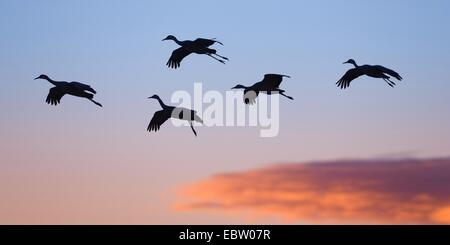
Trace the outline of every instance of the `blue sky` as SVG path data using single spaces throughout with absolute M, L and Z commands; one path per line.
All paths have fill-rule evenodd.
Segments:
M 13 113 L 20 107 L 20 111 L 37 112 L 38 108 L 49 109 L 41 102 L 48 86 L 30 79 L 43 72 L 59 80 L 76 80 L 90 83 L 100 91 L 99 97 L 109 109 L 114 108 L 114 113 L 129 111 L 131 117 L 151 110 L 154 104 L 143 99 L 157 92 L 167 99 L 177 89 L 193 91 L 193 82 L 203 82 L 203 88 L 223 91 L 238 83 L 250 84 L 259 80 L 264 73 L 275 72 L 289 74 L 294 78 L 282 84 L 296 99 L 295 103 L 283 103 L 285 121 L 311 122 L 311 127 L 321 125 L 346 131 L 348 120 L 358 122 L 351 126 L 365 132 L 372 130 L 399 131 L 390 122 L 410 128 L 435 130 L 437 126 L 449 121 L 447 91 L 450 87 L 448 79 L 450 34 L 447 30 L 449 2 L 443 1 L 382 1 L 372 2 L 350 1 L 256 1 L 213 3 L 206 1 L 135 1 L 125 4 L 119 1 L 1 1 L 4 12 L 1 17 L 2 37 L 0 41 L 1 56 L 0 65 L 5 86 L 1 93 L 3 110 Z M 197 37 L 217 37 L 226 44 L 219 48 L 221 53 L 231 59 L 225 67 L 201 56 L 189 57 L 180 70 L 174 71 L 163 66 L 176 44 L 159 41 L 168 34 L 173 34 L 182 39 L 193 39 Z M 341 63 L 349 58 L 354 58 L 361 64 L 381 64 L 397 70 L 406 79 L 395 89 L 390 89 L 381 82 L 366 77 L 354 83 L 350 91 L 338 91 L 333 83 L 350 67 Z M 298 123 L 288 123 L 283 127 L 289 130 L 301 130 Z M 97 112 L 81 111 L 79 117 L 86 114 Z M 441 128 L 445 132 L 448 136 L 449 128 Z M 68 104 L 77 100 L 66 99 Z
M 83 163 L 94 171 L 102 172 L 112 161 L 111 173 L 127 172 L 130 178 L 136 174 L 154 191 L 173 186 L 173 178 L 180 182 L 226 170 L 239 170 L 269 163 L 359 157 L 365 158 L 393 154 L 447 156 L 450 143 L 450 69 L 450 32 L 448 27 L 450 3 L 446 1 L 137 1 L 94 0 L 60 1 L 0 0 L 0 69 L 2 88 L 0 92 L 1 127 L 3 174 L 13 170 L 20 162 L 29 167 L 30 175 L 37 169 L 26 164 L 30 159 L 36 159 L 50 169 L 60 163 L 52 162 L 51 154 L 56 150 L 62 156 L 72 156 L 71 148 L 82 151 L 90 161 Z M 156 102 L 145 99 L 156 93 L 168 101 L 172 93 L 177 89 L 192 91 L 194 82 L 202 82 L 204 90 L 224 91 L 239 83 L 251 84 L 260 80 L 265 73 L 289 74 L 293 77 L 281 85 L 295 101 L 281 100 L 280 136 L 270 139 L 259 139 L 259 130 L 250 128 L 198 128 L 199 137 L 194 140 L 188 129 L 180 129 L 167 125 L 157 134 L 149 135 L 144 131 L 153 112 L 159 108 Z M 204 56 L 189 56 L 176 71 L 164 66 L 176 44 L 160 40 L 172 33 L 181 40 L 202 37 L 216 37 L 226 45 L 217 47 L 221 54 L 231 59 L 225 66 Z M 42 72 L 57 80 L 74 80 L 91 84 L 98 91 L 97 100 L 105 106 L 101 109 L 75 98 L 65 97 L 61 106 L 52 107 L 44 103 L 50 85 L 44 82 L 32 80 Z M 405 79 L 393 90 L 381 80 L 361 77 L 343 92 L 334 83 L 351 67 L 341 63 L 352 57 L 360 64 L 381 64 L 398 71 Z M 139 173 L 147 172 L 153 182 L 147 184 Z M 73 169 L 79 159 L 74 156 L 73 161 L 68 161 L 66 167 Z M 29 154 L 29 159 L 16 157 L 21 154 Z M 177 154 L 170 153 L 170 148 L 176 148 Z M 62 174 L 70 171 L 61 167 Z

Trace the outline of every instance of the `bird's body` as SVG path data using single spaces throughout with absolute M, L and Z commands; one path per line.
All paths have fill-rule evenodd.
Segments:
M 380 65 L 367 65 L 358 66 L 354 60 L 351 59 L 344 63 L 354 64 L 354 68 L 348 70 L 340 80 L 335 84 L 342 89 L 349 87 L 350 83 L 355 79 L 359 77 L 364 75 L 375 78 L 380 78 L 384 80 L 389 86 L 393 87 L 397 84 L 390 80 L 391 76 L 395 78 L 401 82 L 402 78 L 397 72 Z
M 261 93 L 265 93 L 269 95 L 273 93 L 278 93 L 283 96 L 293 100 L 293 98 L 284 94 L 285 90 L 280 89 L 279 87 L 284 77 L 290 78 L 290 76 L 277 74 L 265 74 L 263 80 L 252 85 L 252 86 L 248 87 L 241 85 L 237 85 L 231 89 L 244 89 L 244 102 L 247 104 L 251 104 L 255 103 L 257 96 Z
M 76 82 L 55 81 L 51 79 L 46 75 L 41 75 L 34 79 L 42 79 L 46 80 L 55 86 L 49 90 L 49 93 L 46 99 L 47 104 L 56 105 L 60 103 L 62 98 L 66 94 L 87 99 L 99 106 L 102 107 L 101 104 L 93 100 L 94 95 L 97 92 L 90 86 L 82 83 Z
M 170 118 L 174 118 L 176 119 L 188 121 L 195 136 L 198 136 L 193 126 L 192 122 L 196 122 L 203 123 L 202 119 L 198 116 L 196 111 L 185 108 L 169 106 L 165 105 L 158 95 L 154 95 L 148 98 L 157 99 L 162 108 L 162 110 L 155 112 L 147 128 L 148 132 L 154 131 L 158 131 L 163 123 Z
M 176 43 L 181 47 L 173 51 L 171 56 L 168 61 L 166 65 L 169 67 L 176 69 L 176 68 L 180 67 L 181 61 L 187 56 L 193 53 L 198 54 L 204 54 L 209 56 L 213 58 L 222 63 L 226 62 L 223 60 L 228 60 L 228 58 L 218 55 L 216 50 L 209 47 L 216 43 L 223 45 L 222 43 L 214 39 L 199 38 L 193 41 L 188 40 L 184 41 L 180 41 L 175 37 L 171 35 L 162 40 L 172 40 Z

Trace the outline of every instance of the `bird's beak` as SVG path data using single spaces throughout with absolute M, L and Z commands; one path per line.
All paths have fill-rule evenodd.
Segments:
M 35 80 L 40 79 L 38 78 L 40 77 L 36 77 L 36 78 L 33 79 Z
M 163 41 L 167 40 L 169 39 L 165 38 L 163 39 L 161 40 Z
M 350 62 L 347 61 L 342 64 L 348 64 Z

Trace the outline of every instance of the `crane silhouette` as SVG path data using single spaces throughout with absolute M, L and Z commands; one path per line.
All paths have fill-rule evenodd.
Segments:
M 209 39 L 199 38 L 193 41 L 188 40 L 184 41 L 179 41 L 174 35 L 170 35 L 163 39 L 163 41 L 168 40 L 172 40 L 176 43 L 181 46 L 181 47 L 173 51 L 166 65 L 171 68 L 175 69 L 179 67 L 182 60 L 187 56 L 193 53 L 200 54 L 205 54 L 222 63 L 225 64 L 225 60 L 229 59 L 218 54 L 216 50 L 209 48 L 212 45 L 216 43 L 223 45 L 222 43 L 214 39 Z
M 337 86 L 343 89 L 347 88 L 353 80 L 363 75 L 375 78 L 382 78 L 389 86 L 393 87 L 397 84 L 391 80 L 390 81 L 390 76 L 394 77 L 400 81 L 403 79 L 398 73 L 392 70 L 380 65 L 367 65 L 358 66 L 354 59 L 350 59 L 342 64 L 353 64 L 355 68 L 348 70 L 340 80 L 336 82 Z
M 162 124 L 170 118 L 174 118 L 176 119 L 188 121 L 193 132 L 195 136 L 198 136 L 193 126 L 193 121 L 203 123 L 202 119 L 198 116 L 196 111 L 184 108 L 178 107 L 168 106 L 164 104 L 164 103 L 158 95 L 153 95 L 147 99 L 157 99 L 162 108 L 162 110 L 155 112 L 146 130 L 150 132 L 155 130 L 155 132 L 159 130 Z
M 55 81 L 51 79 L 46 75 L 43 74 L 33 80 L 42 79 L 46 80 L 55 86 L 49 90 L 49 93 L 46 99 L 47 104 L 55 105 L 59 104 L 63 96 L 66 94 L 72 95 L 78 97 L 86 98 L 98 106 L 102 107 L 101 104 L 93 100 L 94 95 L 97 92 L 90 86 L 82 83 L 76 82 Z
M 293 100 L 293 98 L 284 94 L 285 90 L 280 89 L 279 87 L 284 77 L 290 78 L 290 76 L 277 74 L 265 74 L 263 80 L 252 85 L 252 86 L 248 87 L 239 84 L 231 89 L 244 89 L 244 104 L 254 104 L 256 101 L 256 97 L 261 93 L 265 93 L 270 95 L 274 92 L 278 93 L 283 96 L 289 99 Z

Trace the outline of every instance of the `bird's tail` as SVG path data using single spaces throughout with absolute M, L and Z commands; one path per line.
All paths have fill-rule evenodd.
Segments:
M 84 93 L 83 97 L 85 97 L 90 100 L 92 100 L 94 96 L 93 94 L 89 93 Z
M 96 91 L 92 88 L 90 87 L 86 90 L 92 92 L 94 94 L 96 94 Z
M 282 77 L 291 78 L 289 75 L 281 75 Z
M 398 80 L 401 81 L 403 78 L 397 73 L 397 75 L 396 73 L 394 77 Z
M 382 72 L 387 74 L 391 76 L 396 78 L 397 80 L 401 81 L 403 78 L 395 71 L 382 66 L 378 66 L 378 67 Z

